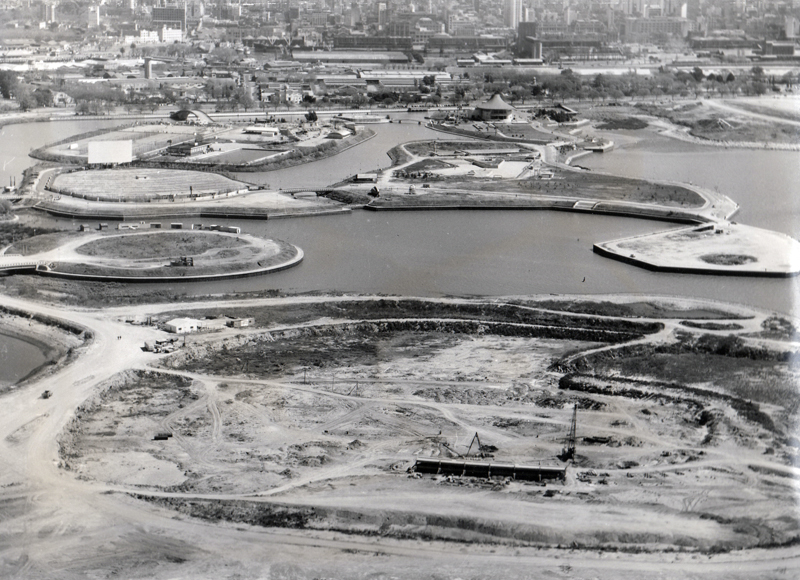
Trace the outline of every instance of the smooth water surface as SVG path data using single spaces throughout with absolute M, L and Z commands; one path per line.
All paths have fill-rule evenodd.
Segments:
M 10 385 L 15 383 L 45 362 L 45 356 L 37 346 L 15 337 L 0 333 L 0 388 Z
M 796 279 L 765 279 L 653 273 L 594 255 L 591 244 L 677 226 L 673 224 L 635 219 L 544 211 L 454 211 L 372 212 L 358 210 L 348 215 L 263 221 L 238 221 L 244 232 L 280 238 L 304 248 L 306 258 L 297 268 L 261 277 L 214 283 L 174 284 L 176 293 L 202 294 L 272 288 L 289 291 L 373 292 L 420 295 L 489 295 L 556 293 L 578 294 L 623 293 L 687 296 L 745 303 L 788 313 L 795 311 L 797 291 Z M 625 149 L 581 158 L 579 164 L 597 170 L 644 178 L 691 182 L 729 195 L 742 206 L 737 221 L 799 235 L 797 189 L 800 173 L 797 152 L 726 149 L 688 144 L 645 133 L 645 139 Z M 372 125 L 377 136 L 334 157 L 294 168 L 256 174 L 241 174 L 249 180 L 269 183 L 272 188 L 316 187 L 333 183 L 355 173 L 390 165 L 386 152 L 400 141 L 449 137 L 412 122 Z M 72 131 L 85 132 L 97 125 L 70 121 Z M 28 135 L 29 142 L 36 146 L 57 138 L 50 134 L 37 140 Z M 58 220 L 64 227 L 77 227 L 78 223 Z M 43 224 L 55 221 L 42 216 L 38 221 Z

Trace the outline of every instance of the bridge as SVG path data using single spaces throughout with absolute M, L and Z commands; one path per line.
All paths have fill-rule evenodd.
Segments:
M 185 121 L 192 115 L 197 118 L 198 121 L 204 124 L 214 124 L 215 122 L 208 114 L 200 110 L 181 109 L 170 114 L 171 119 L 179 121 Z
M 278 189 L 279 193 L 288 194 L 293 196 L 298 193 L 313 193 L 318 195 L 322 194 L 326 194 L 335 192 L 337 190 L 330 188 L 310 188 L 300 188 Z
M 0 254 L 0 272 L 10 272 L 33 271 L 41 270 L 47 271 L 51 270 L 52 262 L 41 260 L 27 259 L 23 256 L 15 255 L 6 256 Z

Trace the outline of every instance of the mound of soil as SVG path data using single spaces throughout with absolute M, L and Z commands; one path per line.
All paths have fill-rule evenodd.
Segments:
M 720 266 L 738 266 L 756 262 L 758 261 L 756 257 L 748 255 L 736 254 L 721 254 L 707 254 L 700 257 L 701 260 L 707 263 Z
M 607 130 L 640 130 L 648 127 L 648 123 L 641 119 L 633 117 L 629 117 L 625 118 L 609 119 L 597 126 L 598 129 Z

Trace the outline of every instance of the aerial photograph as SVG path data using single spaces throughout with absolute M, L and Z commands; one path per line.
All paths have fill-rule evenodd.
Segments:
M 0 0 L 0 579 L 259 580 L 791 580 L 800 578 L 800 50 L 800 0 Z

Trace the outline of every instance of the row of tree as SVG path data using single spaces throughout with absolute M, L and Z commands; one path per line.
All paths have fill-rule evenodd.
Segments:
M 435 75 L 425 76 L 411 91 L 380 90 L 369 95 L 354 87 L 327 90 L 322 84 L 319 103 L 346 102 L 356 105 L 377 104 L 412 104 L 422 101 L 436 104 L 447 102 L 456 105 L 477 101 L 500 91 L 512 103 L 530 100 L 620 100 L 624 98 L 697 97 L 704 95 L 761 95 L 782 85 L 789 89 L 798 83 L 798 72 L 790 72 L 778 77 L 769 77 L 760 66 L 741 72 L 705 72 L 697 66 L 691 71 L 660 69 L 647 77 L 633 72 L 620 75 L 577 75 L 567 68 L 559 74 L 538 74 L 532 70 L 485 68 L 463 74 L 455 83 L 445 86 L 437 85 Z M 126 89 L 103 82 L 93 83 L 65 82 L 56 88 L 73 98 L 80 114 L 100 114 L 116 106 L 137 107 L 157 107 L 160 103 L 188 107 L 199 102 L 215 101 L 220 109 L 253 109 L 259 106 L 266 108 L 273 104 L 255 101 L 246 85 L 227 79 L 203 79 L 203 88 L 180 90 L 153 81 L 143 90 Z M 55 82 L 51 87 L 23 82 L 12 71 L 0 71 L 0 94 L 7 99 L 14 98 L 22 110 L 53 105 Z M 301 104 L 309 106 L 318 99 L 308 95 Z
M 736 75 L 729 71 L 706 74 L 699 66 L 688 72 L 662 68 L 647 76 L 632 72 L 621 75 L 598 74 L 593 76 L 574 74 L 569 68 L 556 75 L 538 75 L 534 72 L 516 70 L 488 69 L 481 74 L 463 75 L 460 83 L 467 95 L 502 93 L 508 96 L 511 101 L 552 98 L 558 100 L 574 99 L 593 100 L 658 97 L 667 96 L 698 97 L 705 94 L 734 95 L 761 95 L 782 85 L 790 90 L 798 81 L 799 73 L 791 71 L 779 77 L 768 77 L 762 68 L 757 66 Z

